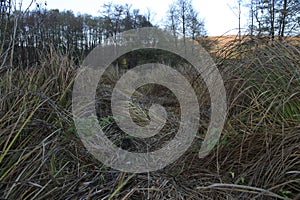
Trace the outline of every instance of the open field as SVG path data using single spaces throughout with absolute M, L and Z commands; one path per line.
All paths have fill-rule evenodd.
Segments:
M 58 52 L 53 52 L 45 57 L 38 66 L 27 68 L 19 68 L 0 70 L 0 199 L 158 199 L 300 199 L 300 39 L 284 42 L 274 41 L 267 44 L 261 39 L 244 37 L 242 41 L 230 40 L 224 36 L 219 44 L 222 48 L 218 47 L 212 54 L 224 79 L 229 106 L 227 120 L 219 143 L 209 155 L 203 159 L 198 159 L 198 153 L 209 118 L 209 97 L 201 87 L 201 79 L 198 88 L 199 101 L 204 102 L 201 107 L 203 113 L 197 137 L 188 151 L 177 161 L 161 170 L 149 173 L 135 174 L 120 172 L 103 165 L 87 152 L 77 135 L 71 112 L 73 82 L 78 69 L 71 60 Z M 142 149 L 145 145 L 141 141 L 130 138 L 121 133 L 113 119 L 109 109 L 104 109 L 99 120 L 109 137 L 120 147 L 130 149 Z M 102 98 L 101 105 L 105 108 L 110 106 L 111 89 L 108 83 L 114 83 L 114 79 L 107 79 L 105 88 L 100 88 L 97 94 Z M 176 111 L 178 106 L 176 102 L 168 101 L 168 105 L 173 112 L 167 125 L 162 131 L 171 132 L 175 131 L 178 118 Z M 140 93 L 155 95 L 164 101 L 173 96 L 161 88 L 162 94 L 150 88 L 141 89 Z M 155 146 L 171 138 L 163 136 L 147 143 Z M 136 112 L 135 121 L 143 123 L 143 110 Z M 134 107 L 137 111 L 142 109 L 137 102 Z

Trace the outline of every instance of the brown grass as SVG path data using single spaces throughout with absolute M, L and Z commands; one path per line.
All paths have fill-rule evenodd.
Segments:
M 274 42 L 270 44 L 261 43 L 261 40 L 254 39 L 254 44 L 247 37 L 240 41 L 230 41 L 230 45 L 223 44 L 226 48 L 215 55 L 226 84 L 229 108 L 227 121 L 218 146 L 204 159 L 198 159 L 198 151 L 206 129 L 205 125 L 201 126 L 198 135 L 190 149 L 177 161 L 159 171 L 142 174 L 123 173 L 105 166 L 94 158 L 86 151 L 76 133 L 71 114 L 71 92 L 76 70 L 71 61 L 58 53 L 47 57 L 41 65 L 26 69 L 5 70 L 1 72 L 0 133 L 0 196 L 5 199 L 225 199 L 299 199 L 300 187 L 300 87 L 300 50 L 299 43 L 290 43 Z M 99 120 L 105 127 L 107 134 L 121 146 L 129 149 L 142 147 L 140 141 L 132 139 L 121 133 L 107 109 Z M 170 114 L 170 123 L 163 129 L 168 132 L 176 129 L 177 116 L 175 112 Z M 203 120 L 204 125 L 209 118 L 209 110 L 204 104 L 203 111 L 206 115 Z M 149 88 L 144 88 L 140 93 L 160 95 Z M 99 90 L 99 95 L 112 90 L 108 84 L 106 89 Z M 103 102 L 109 108 L 109 94 Z M 151 140 L 146 145 L 160 145 Z M 136 108 L 141 109 L 136 101 Z M 163 141 L 170 138 L 160 138 Z M 162 96 L 167 99 L 171 96 Z

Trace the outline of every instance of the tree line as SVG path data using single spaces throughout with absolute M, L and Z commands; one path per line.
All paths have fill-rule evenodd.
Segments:
M 109 37 L 114 37 L 120 32 L 132 29 L 144 27 L 149 27 L 153 26 L 150 20 L 150 16 L 145 15 L 140 13 L 139 9 L 132 9 L 131 5 L 103 4 L 103 10 L 98 17 L 86 14 L 80 14 L 76 15 L 71 11 L 60 11 L 57 9 L 47 9 L 47 4 L 35 4 L 35 9 L 23 11 L 13 9 L 12 0 L 0 0 L 0 35 L 1 47 L 0 51 L 1 59 L 0 67 L 7 64 L 16 65 L 29 66 L 39 61 L 42 52 L 46 52 L 54 49 L 68 55 L 78 63 L 96 46 L 104 42 Z
M 128 30 L 138 28 L 155 26 L 151 21 L 151 11 L 142 14 L 139 9 L 134 9 L 132 5 L 124 4 L 124 5 L 109 3 L 102 5 L 99 16 L 94 16 L 86 14 L 79 14 L 75 15 L 72 11 L 60 11 L 57 9 L 47 9 L 47 3 L 41 4 L 37 4 L 32 0 L 31 5 L 28 9 L 23 10 L 17 6 L 13 0 L 0 0 L 0 69 L 4 66 L 30 66 L 39 62 L 42 55 L 46 55 L 50 50 L 57 50 L 67 55 L 78 64 L 95 46 L 103 43 L 108 37 L 114 37 L 119 33 Z M 250 11 L 249 22 L 249 31 L 250 35 L 265 35 L 269 37 L 273 40 L 277 38 L 281 39 L 286 36 L 299 34 L 300 26 L 300 0 L 237 0 L 239 4 L 244 3 L 248 5 Z M 172 33 L 174 37 L 189 38 L 196 39 L 200 37 L 206 36 L 205 24 L 192 4 L 192 0 L 174 0 L 166 12 L 164 24 L 164 28 Z
M 26 10 L 19 9 L 14 5 L 12 0 L 0 0 L 0 39 L 1 43 L 0 54 L 0 68 L 5 65 L 12 66 L 30 66 L 39 62 L 42 55 L 47 55 L 48 51 L 54 50 L 58 50 L 64 54 L 66 54 L 78 64 L 93 48 L 102 43 L 109 37 L 114 37 L 119 33 L 127 30 L 145 27 L 150 27 L 154 26 L 151 20 L 151 10 L 144 14 L 141 14 L 139 9 L 132 8 L 132 5 L 124 4 L 124 5 L 109 3 L 103 5 L 98 17 L 86 14 L 79 14 L 75 15 L 72 11 L 60 11 L 57 9 L 47 9 L 47 3 L 39 4 L 32 0 L 32 5 Z M 166 17 L 165 26 L 166 29 L 172 31 L 174 36 L 191 37 L 194 39 L 197 37 L 207 35 L 204 26 L 204 21 L 200 19 L 198 14 L 192 6 L 191 0 L 176 0 L 170 7 Z

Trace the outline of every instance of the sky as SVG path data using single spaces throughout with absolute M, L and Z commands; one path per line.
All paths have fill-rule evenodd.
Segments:
M 101 6 L 105 3 L 111 2 L 115 4 L 126 4 L 132 5 L 132 9 L 140 9 L 140 14 L 146 13 L 148 8 L 152 11 L 151 22 L 154 22 L 155 25 L 161 25 L 165 20 L 166 14 L 170 4 L 172 4 L 175 0 L 100 0 L 46 0 L 48 9 L 58 9 L 62 11 L 65 10 L 72 10 L 75 14 L 79 13 L 84 14 L 90 14 L 96 16 L 100 15 Z M 193 6 L 199 13 L 200 18 L 204 19 L 205 25 L 206 30 L 208 35 L 213 36 L 219 36 L 225 34 L 238 34 L 238 0 L 192 0 Z M 248 10 L 243 3 L 241 13 L 241 28 L 246 27 L 248 15 Z M 31 0 L 22 0 L 23 2 L 22 8 L 24 9 L 28 5 Z M 43 3 L 46 1 L 44 0 L 36 0 L 36 2 Z

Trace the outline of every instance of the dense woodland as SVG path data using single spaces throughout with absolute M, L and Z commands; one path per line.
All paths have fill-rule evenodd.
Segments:
M 101 16 L 97 17 L 86 14 L 82 15 L 76 15 L 71 11 L 48 10 L 45 4 L 42 5 L 36 4 L 34 9 L 23 11 L 18 11 L 12 10 L 11 1 L 1 1 L 1 27 L 0 40 L 3 41 L 1 48 L 3 55 L 7 55 L 14 54 L 13 64 L 23 65 L 28 66 L 39 60 L 39 54 L 44 51 L 48 51 L 53 48 L 69 55 L 70 57 L 82 59 L 85 55 L 97 45 L 102 43 L 108 37 L 114 36 L 118 33 L 129 29 L 153 26 L 146 16 L 139 13 L 139 10 L 135 9 L 131 10 L 131 6 L 127 5 L 123 6 L 119 5 L 108 4 L 103 6 L 104 10 Z M 2 58 L 2 65 L 4 64 Z

